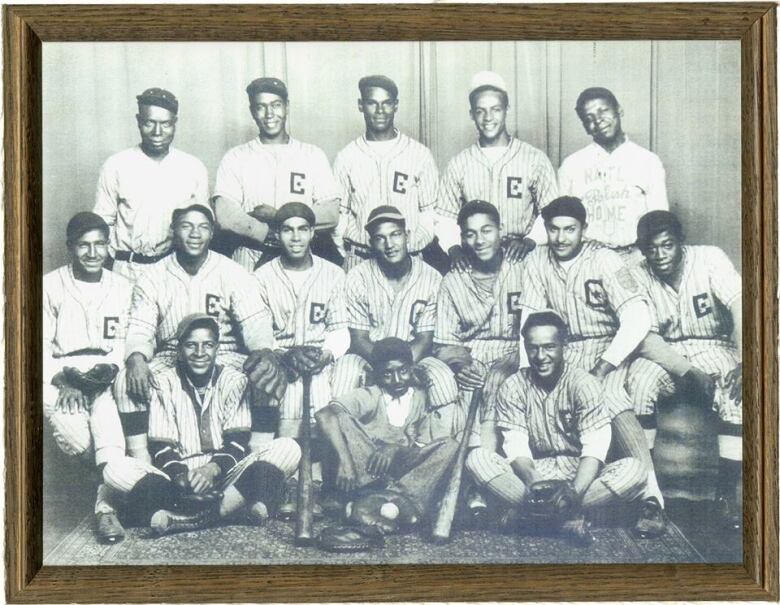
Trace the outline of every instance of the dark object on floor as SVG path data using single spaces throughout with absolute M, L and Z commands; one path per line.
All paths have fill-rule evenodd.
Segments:
M 561 525 L 560 532 L 561 536 L 574 545 L 583 548 L 589 547 L 596 541 L 590 530 L 590 524 L 581 513 L 572 518 L 567 520 Z
M 375 528 L 385 535 L 410 529 L 420 521 L 420 514 L 415 505 L 408 497 L 401 493 L 389 490 L 379 490 L 365 493 L 357 497 L 346 505 L 346 516 L 349 524 L 362 527 Z
M 633 529 L 636 536 L 645 539 L 651 539 L 662 535 L 666 530 L 667 522 L 667 518 L 663 508 L 655 497 L 651 497 L 642 501 L 640 505 L 639 515 Z
M 317 540 L 317 545 L 322 549 L 331 552 L 360 552 L 384 547 L 385 543 L 384 536 L 378 529 L 366 527 L 346 526 L 334 526 L 323 528 Z
M 168 510 L 159 510 L 152 516 L 150 524 L 153 534 L 159 536 L 174 533 L 194 531 L 208 527 L 214 524 L 218 518 L 219 500 L 204 504 L 201 509 L 195 512 L 176 512 Z
M 125 532 L 115 512 L 100 512 L 96 514 L 96 529 L 98 541 L 104 544 L 114 544 L 122 541 L 125 537 Z
M 570 482 L 559 480 L 544 480 L 535 482 L 529 486 L 529 490 L 521 509 L 522 515 L 528 523 L 540 523 L 549 522 L 553 524 L 561 524 L 573 518 L 578 514 L 580 501 Z

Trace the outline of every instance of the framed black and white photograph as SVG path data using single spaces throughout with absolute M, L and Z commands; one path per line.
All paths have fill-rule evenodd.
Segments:
M 369 569 L 394 583 L 407 573 L 431 573 L 431 585 L 465 565 L 494 575 L 507 564 L 522 574 L 483 596 L 541 597 L 543 568 L 582 578 L 632 565 L 638 574 L 613 594 L 658 598 L 650 578 L 663 564 L 684 575 L 750 567 L 758 542 L 775 551 L 774 517 L 755 519 L 776 493 L 776 483 L 755 493 L 777 462 L 768 449 L 776 422 L 774 335 L 776 260 L 770 256 L 775 218 L 760 226 L 755 214 L 776 212 L 773 155 L 752 155 L 773 131 L 773 108 L 754 102 L 761 86 L 740 37 L 684 33 L 695 8 L 667 15 L 675 35 L 660 35 L 658 21 L 643 35 L 556 34 L 547 25 L 524 36 L 523 19 L 573 19 L 550 6 L 539 14 L 494 7 L 513 26 L 477 28 L 467 38 L 438 31 L 439 7 L 400 8 L 419 35 L 348 34 L 350 23 L 381 21 L 364 7 L 299 7 L 287 33 L 242 30 L 260 14 L 234 6 L 238 35 L 129 36 L 124 28 L 40 37 L 35 52 L 38 79 L 31 90 L 6 77 L 6 86 L 35 100 L 32 198 L 11 187 L 6 218 L 6 273 L 21 267 L 30 302 L 17 307 L 20 281 L 7 281 L 8 313 L 24 316 L 25 336 L 8 340 L 25 351 L 26 397 L 6 402 L 13 433 L 19 404 L 35 427 L 34 464 L 40 468 L 37 565 L 66 574 L 122 568 L 125 582 L 163 568 L 200 580 L 188 598 L 184 587 L 166 589 L 165 600 L 228 598 L 225 583 L 202 588 L 215 573 L 283 574 L 261 594 L 237 580 L 234 599 L 280 599 L 280 577 L 293 584 L 288 599 L 301 600 L 315 570 L 331 600 Z M 49 22 L 42 12 L 20 7 L 6 13 L 6 44 L 20 41 L 15 19 Z M 299 33 L 348 15 L 343 35 Z M 12 246 L 35 215 L 37 235 L 15 251 Z M 77 585 L 47 598 L 80 600 Z M 9 348 L 9 394 L 19 384 Z M 190 16 L 168 6 L 168 18 L 187 23 Z M 483 26 L 495 18 L 485 7 L 476 14 Z M 475 598 L 458 580 L 457 596 Z M 762 40 L 774 44 L 774 20 Z M 774 96 L 774 73 L 762 77 Z

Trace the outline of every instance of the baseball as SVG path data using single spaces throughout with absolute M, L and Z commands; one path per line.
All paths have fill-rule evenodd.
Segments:
M 385 518 L 390 520 L 394 520 L 399 516 L 400 512 L 399 508 L 395 503 L 391 502 L 387 502 L 380 507 L 380 515 Z

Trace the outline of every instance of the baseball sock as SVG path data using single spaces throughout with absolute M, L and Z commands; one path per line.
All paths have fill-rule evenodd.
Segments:
M 219 511 L 220 517 L 225 518 L 244 507 L 247 501 L 238 489 L 233 484 L 224 490 L 222 499 L 220 503 L 220 507 Z
M 247 502 L 263 502 L 271 515 L 275 514 L 278 507 L 284 498 L 285 480 L 284 474 L 280 469 L 269 463 L 258 460 L 248 467 L 235 482 L 234 486 Z
M 110 501 L 109 487 L 102 483 L 98 486 L 97 490 L 94 513 L 112 513 L 116 512 Z
M 720 422 L 718 438 L 719 454 L 719 469 L 716 490 L 718 496 L 722 496 L 732 499 L 736 498 L 737 490 L 742 478 L 742 426 L 732 423 Z
M 127 525 L 149 526 L 153 514 L 157 511 L 163 509 L 170 509 L 174 506 L 176 499 L 176 493 L 172 483 L 167 479 L 154 473 L 150 473 L 143 477 L 132 489 L 128 494 L 124 515 Z

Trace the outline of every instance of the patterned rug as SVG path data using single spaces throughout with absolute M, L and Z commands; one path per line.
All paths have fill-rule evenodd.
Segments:
M 237 526 L 220 526 L 201 531 L 154 538 L 144 529 L 130 529 L 124 542 L 109 546 L 98 544 L 93 531 L 92 516 L 86 518 L 44 558 L 44 565 L 277 564 L 350 564 L 543 563 L 700 563 L 705 561 L 675 525 L 670 523 L 666 535 L 654 540 L 637 540 L 624 528 L 607 527 L 594 529 L 595 543 L 587 549 L 574 547 L 560 538 L 533 536 L 509 536 L 487 531 L 458 531 L 448 545 L 439 546 L 430 544 L 418 535 L 402 535 L 387 537 L 385 549 L 361 553 L 336 554 L 314 549 L 293 546 L 294 524 L 273 520 L 264 528 Z M 315 532 L 323 525 L 315 523 Z

